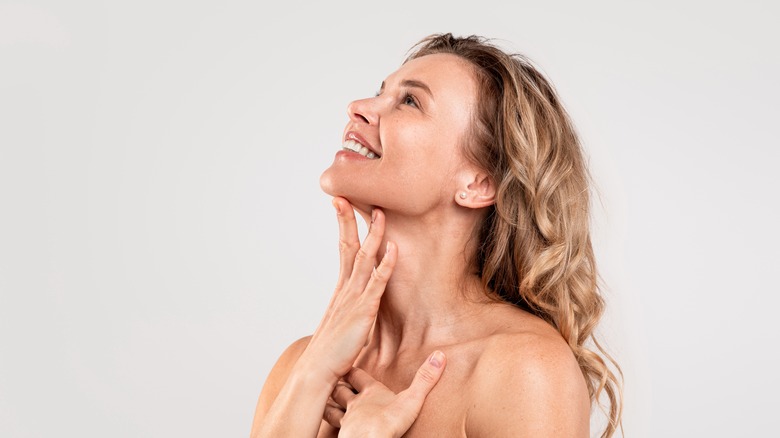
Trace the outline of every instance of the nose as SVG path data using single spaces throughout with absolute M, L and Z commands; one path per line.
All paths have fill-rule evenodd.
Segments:
M 348 105 L 347 112 L 349 117 L 353 122 L 364 123 L 371 125 L 376 125 L 379 119 L 377 110 L 373 103 L 374 99 L 364 99 L 353 101 Z

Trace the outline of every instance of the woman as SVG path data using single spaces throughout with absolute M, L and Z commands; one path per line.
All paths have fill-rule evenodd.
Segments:
M 336 290 L 324 318 L 313 335 L 295 342 L 284 352 L 268 377 L 259 399 L 252 436 L 390 436 L 589 437 L 590 407 L 605 392 L 609 401 L 609 423 L 601 437 L 613 436 L 621 417 L 621 384 L 602 357 L 612 361 L 591 335 L 603 311 L 589 234 L 588 213 L 588 177 L 577 136 L 551 85 L 521 55 L 508 55 L 479 37 L 457 38 L 449 34 L 424 38 L 398 71 L 386 78 L 377 96 L 350 103 L 343 147 L 321 178 L 322 189 L 333 197 L 340 228 L 340 272 Z M 353 207 L 370 224 L 367 238 L 359 243 Z M 598 353 L 584 345 L 590 339 Z

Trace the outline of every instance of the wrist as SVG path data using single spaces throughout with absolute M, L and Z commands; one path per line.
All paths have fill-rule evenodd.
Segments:
M 337 375 L 329 369 L 321 364 L 322 362 L 310 357 L 304 352 L 298 360 L 291 371 L 289 379 L 294 379 L 302 384 L 307 385 L 307 387 L 319 389 L 323 391 L 327 390 L 328 394 L 332 391 L 341 376 Z

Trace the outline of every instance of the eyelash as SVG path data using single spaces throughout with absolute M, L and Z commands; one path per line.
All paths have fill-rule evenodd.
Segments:
M 403 104 L 408 104 L 415 107 L 416 108 L 420 107 L 419 106 L 416 99 L 413 95 L 409 93 L 405 93 L 402 99 Z M 411 101 L 411 103 L 408 102 Z
M 412 106 L 419 109 L 419 105 L 415 96 L 410 93 L 405 93 L 402 97 L 401 102 L 404 104 Z M 378 90 L 375 94 L 375 97 L 381 96 L 379 95 L 381 94 Z

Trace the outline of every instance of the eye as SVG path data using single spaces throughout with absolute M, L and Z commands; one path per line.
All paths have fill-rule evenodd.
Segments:
M 402 101 L 403 104 L 412 106 L 416 108 L 419 108 L 419 106 L 416 99 L 412 94 L 407 93 L 403 96 Z

